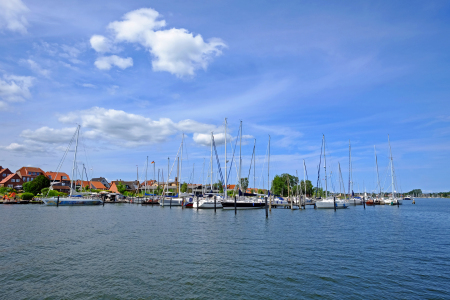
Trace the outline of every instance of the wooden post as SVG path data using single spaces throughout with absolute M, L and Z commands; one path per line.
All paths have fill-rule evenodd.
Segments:
M 172 197 L 170 197 L 170 206 L 169 207 L 171 208 L 172 201 Z
M 365 196 L 363 196 L 363 204 L 365 210 Z
M 272 201 L 273 195 L 271 198 L 269 195 L 269 211 L 271 212 L 272 205 Z
M 268 208 L 267 201 L 267 197 L 265 197 L 265 208 L 266 218 L 268 218 Z
M 333 199 L 334 205 L 334 211 L 336 211 L 336 201 L 335 197 L 336 199 L 335 195 Z
M 237 209 L 236 196 L 234 196 L 234 201 L 235 215 L 237 214 Z
M 216 196 L 214 196 L 214 212 L 216 212 Z
M 59 196 L 57 196 L 57 208 L 59 205 Z
M 197 195 L 197 211 L 199 208 L 199 199 Z

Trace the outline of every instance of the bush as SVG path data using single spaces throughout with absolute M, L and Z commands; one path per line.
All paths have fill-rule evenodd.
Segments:
M 21 199 L 24 200 L 32 200 L 34 196 L 34 194 L 25 192 L 26 193 L 21 194 Z

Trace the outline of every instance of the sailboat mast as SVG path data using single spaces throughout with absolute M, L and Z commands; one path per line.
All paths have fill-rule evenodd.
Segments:
M 255 173 L 256 161 L 255 149 L 256 145 L 256 138 L 254 141 L 253 156 L 253 161 L 254 167 L 253 165 L 254 173 L 254 189 L 256 189 L 256 177 Z
M 204 177 L 205 161 L 205 157 L 204 159 L 202 171 L 202 176 L 203 174 L 202 179 L 202 194 L 204 194 L 204 188 L 205 184 Z
M 390 142 L 390 138 L 388 133 L 388 140 L 390 152 L 391 168 L 391 177 L 392 193 L 392 199 L 394 202 L 395 198 L 394 181 L 393 166 L 393 160 L 391 147 Z
M 225 182 L 224 197 L 225 201 L 227 198 L 227 118 L 225 118 Z
M 376 166 L 377 176 L 377 180 L 378 186 L 380 190 L 380 194 L 379 194 L 381 198 L 381 186 L 379 176 L 378 164 L 377 161 L 376 147 L 374 144 L 374 150 L 375 156 Z
M 326 187 L 325 196 L 325 200 L 327 197 L 327 178 L 326 163 L 326 159 L 325 142 L 325 138 L 323 134 L 323 138 L 324 154 L 324 163 L 325 179 L 325 189 Z
M 147 155 L 146 166 L 145 180 L 145 184 L 144 195 L 144 197 L 147 192 L 147 183 L 148 167 L 148 157 Z
M 211 193 L 213 190 L 213 132 L 211 132 L 211 154 L 210 163 L 211 171 L 210 175 L 211 179 L 210 177 L 211 187 Z
M 304 170 L 304 184 L 305 198 L 305 202 L 306 200 L 306 166 L 305 161 L 303 158 Z
M 240 121 L 240 144 L 239 161 L 239 174 L 238 178 L 239 188 L 241 191 L 242 187 L 241 168 L 242 162 L 241 148 L 242 144 L 242 121 Z
M 181 188 L 181 180 L 180 180 L 182 169 L 182 159 L 183 153 L 184 137 L 184 132 L 182 135 L 181 151 L 181 155 L 180 162 L 181 160 L 179 167 L 180 168 L 179 173 L 178 179 L 179 185 L 179 191 L 178 195 L 180 196 Z
M 352 170 L 351 172 L 351 148 L 350 139 L 349 142 L 349 182 L 348 184 L 349 190 L 348 189 L 349 195 L 349 200 L 351 196 L 351 192 L 350 191 L 354 189 L 353 188 L 351 185 L 351 180 L 352 182 L 351 177 L 352 177 L 351 174 Z
M 76 161 L 77 149 L 78 145 L 78 141 L 79 135 L 80 125 L 78 125 L 77 134 L 76 145 L 75 149 L 73 165 L 72 176 L 71 185 L 70 196 L 72 196 L 73 192 L 73 180 L 75 175 Z M 76 186 L 76 183 L 75 184 Z
M 269 134 L 268 150 L 268 190 L 267 188 L 268 192 L 268 196 L 269 195 L 270 185 L 270 140 L 271 138 Z

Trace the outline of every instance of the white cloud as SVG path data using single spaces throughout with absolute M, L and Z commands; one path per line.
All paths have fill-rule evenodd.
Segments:
M 50 74 L 50 71 L 46 69 L 41 68 L 41 66 L 33 60 L 29 59 L 25 60 L 23 58 L 20 62 L 29 66 L 32 71 L 41 75 L 48 78 Z
M 25 99 L 32 97 L 29 89 L 33 84 L 34 77 L 24 76 L 7 75 L 5 74 L 1 80 L 0 78 L 0 100 L 3 100 L 3 102 L 20 102 L 25 101 Z
M 99 52 L 109 52 L 111 48 L 111 42 L 105 37 L 101 35 L 93 35 L 90 40 L 91 47 L 96 51 Z
M 109 24 L 108 28 L 112 30 L 115 43 L 125 42 L 138 44 L 142 46 L 154 56 L 152 63 L 153 70 L 158 71 L 166 71 L 181 77 L 194 75 L 196 70 L 201 69 L 205 69 L 213 56 L 217 56 L 222 53 L 221 49 L 226 47 L 225 43 L 219 39 L 215 38 L 205 42 L 200 34 L 195 35 L 187 30 L 174 28 L 166 30 L 158 30 L 166 26 L 165 20 L 159 20 L 160 16 L 158 12 L 150 8 L 142 8 L 125 14 L 122 21 L 115 21 Z M 91 45 L 96 51 L 101 52 L 109 48 L 107 45 L 108 40 L 102 36 L 94 35 L 91 39 Z
M 194 132 L 193 139 L 197 144 L 206 146 L 210 146 L 211 144 L 211 133 L 195 133 Z M 214 139 L 216 146 L 223 145 L 225 144 L 225 133 L 219 133 L 215 134 L 212 135 L 214 135 Z M 228 143 L 234 139 L 230 134 L 227 134 L 227 143 Z
M 11 151 L 17 151 L 21 152 L 22 151 L 26 151 L 27 149 L 27 147 L 25 145 L 16 143 L 11 143 L 10 145 L 6 146 L 2 146 L 3 149 Z
M 129 58 L 122 58 L 116 55 L 111 55 L 113 56 L 106 56 L 98 58 L 95 62 L 95 65 L 98 69 L 103 70 L 107 70 L 111 69 L 114 65 L 122 69 L 124 69 L 133 66 L 133 62 L 132 58 L 128 57 Z
M 23 34 L 27 33 L 26 27 L 28 23 L 25 17 L 25 15 L 29 10 L 25 4 L 20 0 L 0 0 L 0 29 L 5 28 L 9 30 L 19 32 Z
M 72 128 L 54 129 L 44 126 L 34 131 L 30 130 L 23 130 L 20 136 L 30 141 L 33 141 L 45 143 L 62 143 L 60 142 L 66 143 L 71 140 L 76 128 Z
M 190 119 L 175 122 L 167 118 L 162 118 L 158 120 L 154 120 L 140 115 L 128 113 L 120 110 L 108 109 L 96 107 L 88 110 L 73 112 L 59 117 L 59 122 L 68 123 L 79 122 L 85 130 L 83 135 L 88 138 L 100 140 L 100 139 L 107 140 L 116 144 L 128 146 L 134 146 L 164 142 L 168 137 L 180 132 L 190 133 L 205 132 L 209 132 L 217 128 L 214 125 L 202 123 Z

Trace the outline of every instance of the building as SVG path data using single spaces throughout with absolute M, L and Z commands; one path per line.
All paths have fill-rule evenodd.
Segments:
M 40 175 L 45 175 L 45 173 L 42 169 L 34 167 L 23 167 L 16 171 L 16 172 L 20 177 L 22 179 L 23 183 L 31 181 Z
M 44 174 L 49 178 L 51 182 L 57 182 L 64 183 L 64 185 L 70 185 L 70 178 L 66 173 L 62 172 L 55 172 L 49 171 Z
M 1 165 L 0 168 L 0 181 L 1 181 L 11 174 L 13 173 L 7 168 L 3 168 Z
M 76 187 L 78 188 L 82 185 L 83 189 L 84 188 L 88 187 L 88 189 L 105 190 L 108 190 L 108 188 L 98 181 L 83 181 L 77 180 L 76 183 Z
M 126 190 L 126 191 L 135 193 L 139 188 L 139 181 L 135 180 L 136 181 L 124 181 L 118 180 L 116 181 L 112 181 L 111 183 L 111 187 L 108 189 L 112 192 L 116 193 L 120 193 L 117 187 L 118 184 L 120 183 L 124 185 Z
M 91 181 L 100 182 L 107 188 L 110 188 L 111 185 L 110 184 L 106 179 L 107 178 L 101 177 L 97 178 L 92 178 Z
M 6 187 L 18 189 L 22 189 L 23 182 L 21 177 L 17 174 L 15 173 L 11 173 L 0 181 L 0 187 Z

